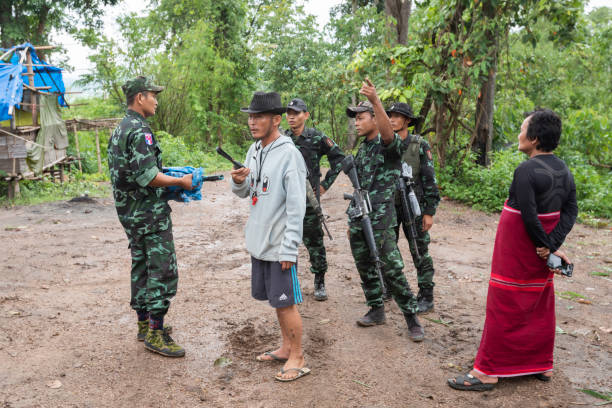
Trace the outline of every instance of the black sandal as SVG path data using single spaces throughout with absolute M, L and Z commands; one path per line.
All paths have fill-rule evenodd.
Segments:
M 553 376 L 547 376 L 543 374 L 545 373 L 539 373 L 534 375 L 536 379 L 541 380 L 539 381 L 547 382 L 551 381 L 552 377 Z
M 493 389 L 496 384 L 488 383 L 484 383 L 480 380 L 472 375 L 468 373 L 468 374 L 458 376 L 454 379 L 448 379 L 447 381 L 449 386 L 453 388 L 458 390 L 477 391 L 488 391 Z M 471 385 L 465 385 L 464 382 L 467 382 Z

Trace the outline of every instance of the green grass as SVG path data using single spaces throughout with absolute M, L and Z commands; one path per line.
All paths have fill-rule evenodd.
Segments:
M 593 276 L 609 277 L 610 275 L 610 273 L 597 271 L 593 271 L 595 272 L 591 272 L 590 275 Z
M 612 394 L 610 393 L 606 393 L 600 392 L 590 389 L 580 389 L 578 390 L 582 392 L 593 397 L 607 401 L 612 401 Z
M 562 298 L 567 300 L 582 299 L 588 300 L 589 299 L 585 296 L 581 294 L 574 292 L 570 291 L 567 291 L 563 292 L 555 292 L 558 296 Z

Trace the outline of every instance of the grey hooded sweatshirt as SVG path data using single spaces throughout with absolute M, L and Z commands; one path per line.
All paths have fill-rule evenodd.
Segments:
M 281 136 L 273 142 L 262 148 L 259 141 L 251 145 L 247 153 L 244 165 L 250 169 L 250 173 L 242 184 L 231 183 L 232 191 L 241 198 L 249 197 L 250 214 L 245 231 L 247 249 L 252 256 L 260 260 L 283 262 L 281 261 L 297 262 L 298 247 L 302 239 L 303 221 L 306 205 L 306 167 L 302 156 L 289 137 Z

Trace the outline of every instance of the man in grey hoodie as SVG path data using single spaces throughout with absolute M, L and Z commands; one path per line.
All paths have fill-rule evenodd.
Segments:
M 302 156 L 289 137 L 282 136 L 278 129 L 282 114 L 287 110 L 282 106 L 279 93 L 255 92 L 249 107 L 240 109 L 249 114 L 248 126 L 255 141 L 248 150 L 243 168 L 233 170 L 231 186 L 234 193 L 241 198 L 250 197 L 250 214 L 245 231 L 247 249 L 251 255 L 252 265 L 252 296 L 258 300 L 266 300 L 275 308 L 281 329 L 282 341 L 280 348 L 257 356 L 257 361 L 284 361 L 284 366 L 275 378 L 280 381 L 293 381 L 311 372 L 305 365 L 302 346 L 302 322 L 297 306 L 303 300 L 297 275 L 297 265 L 298 247 L 302 239 L 303 220 L 306 207 L 306 167 Z

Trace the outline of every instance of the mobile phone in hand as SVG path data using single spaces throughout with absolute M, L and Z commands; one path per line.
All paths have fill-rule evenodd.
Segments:
M 573 264 L 569 264 L 564 260 L 560 257 L 551 252 L 548 258 L 547 262 L 547 266 L 551 269 L 555 269 L 560 270 L 561 274 L 566 276 L 571 277 L 573 273 Z

